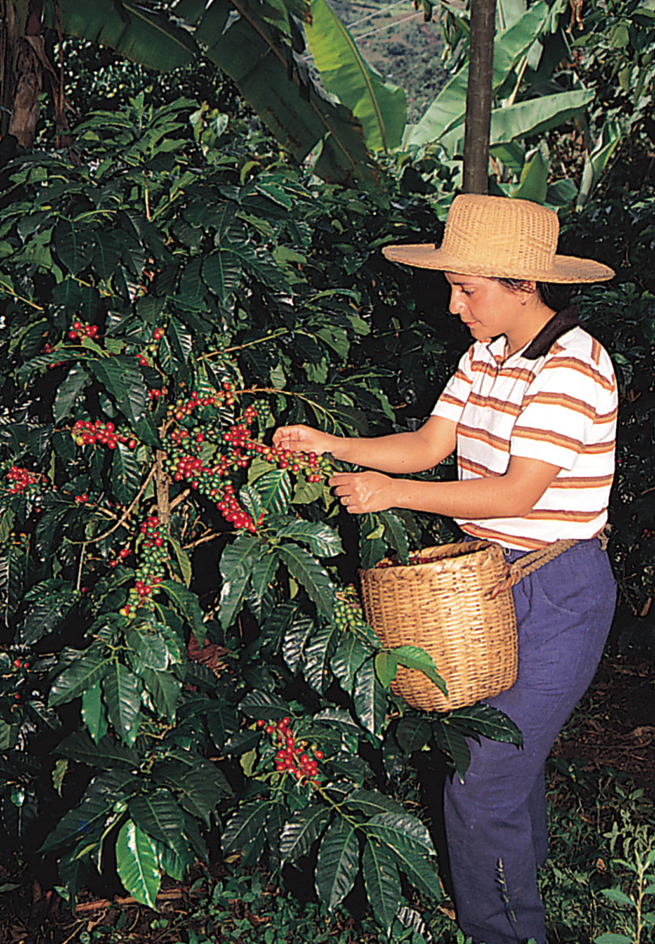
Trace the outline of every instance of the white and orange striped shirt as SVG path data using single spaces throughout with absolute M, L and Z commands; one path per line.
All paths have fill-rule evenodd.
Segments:
M 606 523 L 610 489 L 613 480 L 618 396 L 612 363 L 604 347 L 579 326 L 567 330 L 539 357 L 526 357 L 531 344 L 507 358 L 504 335 L 490 342 L 477 342 L 467 351 L 432 412 L 457 423 L 457 461 L 460 480 L 505 474 L 512 455 L 533 459 L 560 466 L 560 472 L 530 513 L 524 517 L 472 520 L 456 519 L 464 532 L 477 538 L 496 541 L 507 547 L 524 550 L 536 549 L 559 539 L 589 539 L 598 534 Z

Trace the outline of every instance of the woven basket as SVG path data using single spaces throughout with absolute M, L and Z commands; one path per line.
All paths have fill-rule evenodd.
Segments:
M 364 609 L 369 623 L 387 648 L 408 645 L 419 646 L 430 654 L 447 687 L 447 697 L 421 671 L 399 667 L 391 690 L 417 709 L 444 712 L 492 697 L 511 687 L 516 680 L 518 656 L 515 612 L 511 587 L 491 595 L 506 580 L 509 569 L 500 546 L 486 542 L 462 542 L 421 550 L 421 563 L 404 566 L 382 566 L 360 571 Z

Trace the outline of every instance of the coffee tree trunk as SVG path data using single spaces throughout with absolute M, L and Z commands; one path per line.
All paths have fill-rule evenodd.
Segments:
M 464 192 L 475 193 L 488 193 L 489 134 L 490 130 L 495 18 L 495 0 L 472 0 L 470 21 L 471 25 L 468 84 L 467 89 L 466 120 L 464 152 Z

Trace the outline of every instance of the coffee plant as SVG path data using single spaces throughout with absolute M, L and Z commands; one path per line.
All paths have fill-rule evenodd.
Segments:
M 91 114 L 76 131 L 76 152 L 27 154 L 3 169 L 0 203 L 0 527 L 0 810 L 6 845 L 55 865 L 72 898 L 100 874 L 106 887 L 115 875 L 135 899 L 154 907 L 163 872 L 180 880 L 196 860 L 239 855 L 245 868 L 261 862 L 284 879 L 311 868 L 316 895 L 331 909 L 362 889 L 384 930 L 401 934 L 400 917 L 411 923 L 416 894 L 438 901 L 442 895 L 429 828 L 403 801 L 403 774 L 413 753 L 431 747 L 443 753 L 462 776 L 469 760 L 468 738 L 521 739 L 507 719 L 484 704 L 434 716 L 410 710 L 388 688 L 398 663 L 439 676 L 421 651 L 385 651 L 361 613 L 356 570 L 454 536 L 447 520 L 397 511 L 356 517 L 344 512 L 327 485 L 335 459 L 277 450 L 271 432 L 282 423 L 307 422 L 348 436 L 414 428 L 426 415 L 469 338 L 445 312 L 445 291 L 437 274 L 406 272 L 383 261 L 384 242 L 437 240 L 450 187 L 447 169 L 428 186 L 406 160 L 382 190 L 339 190 L 293 168 L 264 136 L 234 134 L 230 120 L 184 100 L 156 109 L 137 97 L 127 109 Z M 652 309 L 646 274 L 623 267 L 612 289 L 583 295 L 582 312 L 616 358 L 624 405 L 610 547 L 622 588 L 622 607 L 637 627 L 624 646 L 654 638 L 649 603 L 653 594 L 651 471 L 640 457 L 652 404 Z M 615 265 L 613 229 L 624 225 L 618 205 L 610 214 L 593 206 L 564 233 L 576 249 L 588 239 Z M 650 233 L 646 198 L 628 249 L 636 265 L 644 259 Z M 453 475 L 447 462 L 431 476 Z
M 405 274 L 384 262 L 378 248 L 386 240 L 435 223 L 420 198 L 337 191 L 295 170 L 257 133 L 241 140 L 214 116 L 184 100 L 156 109 L 138 98 L 126 110 L 93 114 L 77 129 L 75 153 L 28 153 L 4 169 L 0 216 L 0 462 L 0 603 L 3 625 L 0 652 L 0 807 L 6 840 L 33 857 L 53 861 L 72 898 L 99 874 L 154 908 L 163 872 L 179 880 L 197 859 L 240 854 L 245 865 L 263 861 L 282 875 L 311 861 L 317 895 L 332 909 L 362 883 L 377 920 L 389 931 L 414 894 L 441 897 L 431 833 L 396 792 L 408 756 L 432 743 L 463 773 L 468 762 L 467 737 L 489 736 L 518 742 L 520 735 L 500 713 L 482 705 L 432 717 L 412 711 L 389 692 L 390 664 L 409 664 L 435 677 L 435 667 L 421 651 L 386 653 L 362 615 L 355 586 L 358 565 L 371 566 L 391 552 L 406 560 L 412 546 L 449 537 L 448 523 L 392 512 L 355 519 L 345 514 L 329 489 L 332 457 L 289 453 L 270 444 L 279 423 L 305 421 L 352 435 L 410 425 L 450 369 L 436 315 L 423 326 L 413 314 L 416 295 Z

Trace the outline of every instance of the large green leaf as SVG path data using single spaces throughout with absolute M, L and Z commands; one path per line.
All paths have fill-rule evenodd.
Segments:
M 284 514 L 288 511 L 291 493 L 291 482 L 290 477 L 286 469 L 272 469 L 259 474 L 256 471 L 257 467 L 254 461 L 249 469 L 249 481 L 258 493 L 263 508 L 266 512 Z M 264 463 L 265 467 L 268 468 L 268 463 Z M 263 466 L 259 466 L 260 471 Z
M 604 171 L 624 137 L 625 130 L 617 120 L 606 120 L 599 136 L 591 152 L 586 157 L 577 202 L 577 209 L 581 209 L 595 188 Z
M 362 665 L 371 654 L 370 648 L 364 644 L 356 634 L 351 632 L 345 632 L 339 642 L 336 651 L 331 661 L 331 668 L 344 690 L 350 694 L 352 693 L 357 672 Z
M 327 89 L 334 94 L 361 120 L 367 144 L 371 150 L 388 150 L 400 144 L 405 123 L 407 110 L 405 91 L 385 79 L 366 62 L 349 31 L 325 0 L 310 0 L 311 20 L 305 24 L 305 31 L 315 64 Z
M 356 809 L 367 817 L 371 817 L 381 813 L 404 814 L 405 809 L 385 794 L 378 791 L 357 787 L 344 798 L 342 805 L 343 810 Z
M 176 711 L 182 689 L 182 682 L 169 671 L 158 671 L 148 668 L 144 668 L 139 671 L 139 675 L 145 687 L 147 695 L 151 700 L 151 709 L 170 724 L 175 722 Z
M 234 253 L 226 249 L 221 249 L 207 256 L 202 264 L 202 277 L 205 284 L 218 298 L 223 305 L 229 296 L 234 294 L 238 288 L 242 278 L 242 267 L 240 261 Z
M 64 218 L 60 220 L 54 231 L 54 244 L 60 260 L 73 275 L 77 275 L 88 266 L 92 259 L 95 251 L 95 236 L 92 230 L 84 224 Z
M 398 910 L 402 895 L 400 879 L 397 865 L 393 857 L 387 849 L 379 843 L 366 838 L 362 860 L 362 869 L 367 896 L 377 918 L 388 934 L 390 934 L 392 925 Z
M 443 88 L 417 125 L 408 126 L 403 143 L 419 145 L 440 140 L 450 130 L 464 123 L 468 77 L 468 64 L 467 62 Z M 495 90 L 503 84 L 518 58 L 524 55 L 538 37 L 548 21 L 549 6 L 540 0 L 529 8 L 520 20 L 496 36 L 494 43 L 494 67 L 492 83 Z
M 223 552 L 220 563 L 220 570 L 223 581 L 220 598 L 220 617 L 221 623 L 225 629 L 230 626 L 242 607 L 254 567 L 262 551 L 262 546 L 260 540 L 249 534 L 242 534 L 232 544 L 227 546 Z
M 79 593 L 65 581 L 55 579 L 38 585 L 30 591 L 26 598 L 30 604 L 29 608 L 19 629 L 19 635 L 20 641 L 27 645 L 33 644 L 46 635 L 57 629 L 70 612 L 79 599 Z
M 309 854 L 312 845 L 322 833 L 331 815 L 330 811 L 325 805 L 311 804 L 311 805 L 295 813 L 291 819 L 285 824 L 281 834 L 279 846 L 279 853 L 283 861 L 293 862 L 302 856 Z
M 62 27 L 65 32 L 112 48 L 124 56 L 159 70 L 171 70 L 190 63 L 199 50 L 187 31 L 175 25 L 167 15 L 148 11 L 143 5 L 132 0 L 121 0 L 120 6 L 113 0 L 96 0 L 92 3 L 84 3 L 79 0 L 59 0 Z M 46 6 L 48 14 L 47 24 L 56 29 L 59 25 L 52 0 Z
M 70 414 L 78 397 L 90 381 L 90 376 L 81 366 L 73 366 L 59 386 L 53 404 L 53 417 L 58 424 Z
M 490 146 L 503 145 L 528 135 L 536 135 L 571 120 L 593 102 L 595 93 L 591 90 L 579 90 L 544 96 L 493 110 L 491 115 Z M 455 156 L 463 151 L 464 129 L 460 126 L 441 138 L 441 142 L 449 154 Z
M 339 636 L 331 622 L 318 628 L 305 643 L 303 648 L 304 666 L 304 676 L 308 684 L 317 691 L 322 693 L 327 687 L 331 679 L 330 664 Z
M 436 856 L 436 852 L 430 835 L 425 825 L 414 816 L 407 813 L 400 813 L 383 811 L 377 814 L 368 821 L 367 832 L 372 829 L 375 835 L 390 846 L 394 846 L 403 839 L 408 841 L 425 855 Z
M 59 751 L 65 756 L 93 767 L 106 769 L 115 773 L 117 768 L 130 770 L 138 765 L 138 758 L 134 750 L 109 736 L 103 736 L 97 744 L 93 742 L 86 731 L 76 731 L 59 744 Z
M 133 424 L 135 428 L 146 412 L 148 400 L 148 396 L 141 372 L 135 359 L 124 355 L 107 358 L 103 358 L 89 362 L 89 366 L 98 380 L 105 388 L 125 417 Z
M 112 483 L 116 497 L 123 504 L 127 505 L 136 495 L 141 484 L 141 468 L 134 451 L 129 449 L 125 444 L 119 442 L 113 452 L 112 469 Z
M 380 735 L 382 725 L 384 721 L 386 708 L 386 697 L 376 675 L 373 658 L 369 658 L 359 669 L 356 676 L 353 694 L 353 700 L 356 713 L 361 723 L 374 735 Z
M 334 605 L 334 587 L 328 574 L 315 558 L 300 547 L 288 544 L 280 546 L 278 550 L 280 558 L 291 574 L 303 587 L 312 601 L 316 604 L 317 608 L 326 618 L 331 619 Z
M 161 879 L 156 845 L 153 839 L 132 821 L 128 820 L 121 828 L 116 841 L 116 869 L 125 889 L 139 902 L 156 910 L 156 897 L 160 887 Z
M 189 623 L 196 638 L 201 646 L 204 644 L 205 632 L 202 612 L 197 595 L 178 581 L 166 580 L 159 585 L 161 590 L 166 593 L 178 614 L 184 621 Z
M 425 650 L 419 647 L 410 645 L 405 645 L 394 648 L 391 652 L 399 664 L 407 668 L 423 672 L 445 695 L 447 691 L 446 685 L 443 679 L 439 674 L 432 658 Z
M 186 772 L 173 787 L 179 793 L 179 797 L 182 807 L 198 819 L 202 819 L 209 828 L 212 815 L 220 801 L 233 792 L 224 774 L 216 765 L 197 754 L 190 754 L 192 761 Z
M 101 687 L 99 683 L 92 688 L 85 691 L 82 697 L 82 707 L 81 711 L 83 720 L 87 730 L 93 741 L 97 744 L 100 740 L 108 732 L 108 727 L 105 707 L 102 698 Z
M 83 655 L 63 670 L 56 678 L 51 688 L 48 704 L 52 707 L 63 704 L 83 695 L 86 691 L 95 687 L 104 677 L 109 668 L 109 660 L 100 653 L 95 651 L 90 651 Z
M 134 797 L 129 802 L 129 813 L 136 824 L 152 838 L 161 841 L 178 853 L 183 854 L 186 850 L 186 844 L 183 838 L 184 817 L 172 794 L 168 790 L 160 789 L 153 793 Z
M 325 523 L 305 521 L 301 519 L 295 518 L 278 528 L 277 536 L 281 538 L 288 538 L 308 546 L 312 554 L 323 557 L 334 556 L 343 552 L 340 535 L 337 531 Z
M 412 884 L 421 892 L 438 901 L 442 900 L 443 894 L 439 879 L 422 845 L 418 845 L 393 830 L 388 833 L 386 825 L 382 824 L 378 826 L 374 821 L 370 821 L 366 826 L 367 837 L 379 840 L 389 852 Z
M 359 843 L 355 826 L 345 818 L 340 818 L 329 827 L 320 844 L 315 872 L 315 885 L 319 898 L 326 903 L 330 910 L 337 906 L 352 889 L 359 869 Z
M 263 826 L 268 812 L 266 803 L 251 803 L 243 806 L 232 816 L 226 825 L 221 838 L 223 853 L 242 852 L 255 840 Z
M 125 640 L 133 654 L 136 669 L 147 668 L 161 672 L 167 668 L 169 661 L 169 650 L 165 639 L 156 629 L 156 624 L 146 623 L 137 623 L 125 632 Z
M 138 678 L 121 663 L 115 661 L 110 663 L 102 679 L 102 686 L 109 719 L 116 731 L 127 744 L 133 744 L 139 730 L 141 699 L 140 687 Z

